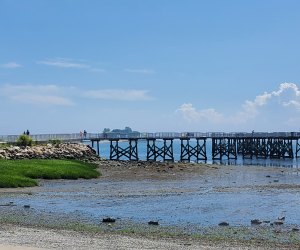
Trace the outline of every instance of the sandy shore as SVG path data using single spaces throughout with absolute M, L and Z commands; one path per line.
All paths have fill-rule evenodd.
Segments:
M 47 249 L 160 249 L 254 249 L 299 249 L 300 245 L 297 239 L 299 232 L 291 232 L 291 229 L 266 227 L 265 233 L 270 235 L 271 241 L 260 240 L 260 231 L 245 240 L 240 241 L 238 237 L 232 236 L 241 234 L 238 228 L 223 230 L 221 239 L 218 234 L 209 237 L 193 237 L 189 235 L 181 234 L 170 236 L 163 231 L 154 234 L 150 233 L 126 233 L 116 230 L 108 230 L 104 227 L 97 231 L 61 229 L 59 224 L 53 227 L 53 223 L 45 226 L 46 217 L 51 218 L 52 222 L 56 219 L 61 221 L 61 218 L 56 218 L 54 213 L 46 213 L 34 208 L 28 209 L 6 206 L 0 205 L 0 219 L 2 219 L 0 226 L 0 249 L 24 250 Z M 96 192 L 102 191 L 120 197 L 119 191 L 109 188 L 116 183 L 121 184 L 122 190 L 121 197 L 135 191 L 139 194 L 144 189 L 134 190 L 125 188 L 125 183 L 133 181 L 142 183 L 142 189 L 145 182 L 154 181 L 158 183 L 165 183 L 165 181 L 171 181 L 178 184 L 183 180 L 200 179 L 199 184 L 204 186 L 209 185 L 213 191 L 217 193 L 262 192 L 272 195 L 274 190 L 280 190 L 284 193 L 294 192 L 295 196 L 300 189 L 298 181 L 298 169 L 289 168 L 243 167 L 237 166 L 203 165 L 175 163 L 116 162 L 102 161 L 99 166 L 102 176 L 97 180 L 91 180 L 96 186 L 97 182 L 106 182 Z M 40 187 L 20 189 L 0 189 L 0 197 L 24 197 L 29 200 L 36 197 L 41 193 L 48 197 L 56 197 L 61 195 L 65 192 L 70 194 L 83 192 L 80 185 L 76 191 L 76 181 L 50 181 L 40 180 Z M 145 197 L 155 197 L 167 193 L 172 195 L 176 192 L 185 194 L 194 193 L 194 188 L 183 187 L 175 189 L 171 185 L 169 189 L 144 190 Z M 283 244 L 274 241 L 274 237 L 282 238 Z M 14 210 L 13 220 L 6 220 Z M 85 190 L 92 194 L 94 186 Z M 225 233 L 232 233 L 231 237 L 227 238 Z M 255 176 L 255 181 L 251 182 L 251 176 Z M 75 186 L 67 186 L 73 182 Z M 37 213 L 39 217 L 34 219 Z
M 83 250 L 89 250 L 100 249 L 107 250 L 111 249 L 126 250 L 131 250 L 152 249 L 163 250 L 168 249 L 177 250 L 188 249 L 186 250 L 198 249 L 209 250 L 213 249 L 234 250 L 259 249 L 263 250 L 278 249 L 293 249 L 293 247 L 286 247 L 278 245 L 267 246 L 262 243 L 261 246 L 257 245 L 250 246 L 236 242 L 223 242 L 218 244 L 210 242 L 200 242 L 189 239 L 167 239 L 151 238 L 136 236 L 130 236 L 114 234 L 96 234 L 80 233 L 72 231 L 35 228 L 11 225 L 2 225 L 0 232 L 0 250 L 15 250 L 62 249 L 66 250 L 70 249 Z

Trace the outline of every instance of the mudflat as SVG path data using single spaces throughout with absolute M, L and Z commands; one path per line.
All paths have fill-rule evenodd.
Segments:
M 298 212 L 300 201 L 299 192 L 300 186 L 299 169 L 293 168 L 197 164 L 191 163 L 178 163 L 102 161 L 98 164 L 102 175 L 99 179 L 70 181 L 60 180 L 53 181 L 39 180 L 39 187 L 19 189 L 0 189 L 0 209 L 1 213 L 0 244 L 53 249 L 176 249 L 297 249 L 300 245 L 300 237 L 299 233 L 300 219 Z M 102 222 L 103 217 L 113 216 L 117 222 L 107 224 Z M 150 220 L 158 221 L 159 226 L 148 226 Z

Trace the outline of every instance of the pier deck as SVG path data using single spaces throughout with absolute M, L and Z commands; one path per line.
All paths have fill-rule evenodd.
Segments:
M 130 134 L 108 133 L 88 133 L 84 135 L 79 133 L 69 134 L 49 134 L 31 135 L 32 139 L 37 142 L 47 142 L 53 140 L 58 140 L 71 142 L 82 141 L 86 141 L 91 142 L 93 147 L 96 144 L 97 153 L 100 154 L 99 142 L 107 140 L 110 144 L 110 160 L 118 160 L 122 157 L 131 160 L 139 160 L 138 151 L 138 143 L 142 140 L 147 141 L 147 161 L 154 161 L 158 160 L 169 161 L 174 161 L 173 144 L 173 140 L 180 140 L 181 144 L 181 150 L 180 161 L 207 161 L 207 139 L 212 141 L 212 160 L 235 159 L 240 155 L 244 158 L 268 158 L 272 159 L 297 158 L 300 156 L 300 132 L 284 132 L 262 133 L 220 133 L 210 132 L 206 133 L 196 132 L 184 132 L 180 133 L 172 132 L 161 132 L 159 133 L 134 133 Z M 17 141 L 18 135 L 9 135 L 7 136 L 0 136 L 0 142 L 6 142 L 13 143 Z M 128 146 L 122 147 L 119 145 L 120 140 L 128 142 Z M 163 141 L 163 145 L 158 145 L 157 140 Z M 197 141 L 192 146 L 190 143 L 191 140 Z

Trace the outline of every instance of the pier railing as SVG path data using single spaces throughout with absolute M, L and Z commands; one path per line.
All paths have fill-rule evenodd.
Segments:
M 230 133 L 216 132 L 171 132 L 139 133 L 136 132 L 132 133 L 90 133 L 84 134 L 80 133 L 60 134 L 36 134 L 30 135 L 33 141 L 41 142 L 45 142 L 53 140 L 70 141 L 79 141 L 95 139 L 101 140 L 118 139 L 150 139 L 148 138 L 157 139 L 170 139 L 191 138 L 189 139 L 198 138 L 295 138 L 293 139 L 300 138 L 300 132 L 281 132 L 263 133 L 257 132 L 253 133 L 235 132 Z M 19 135 L 0 135 L 0 142 L 4 142 L 13 143 L 17 141 Z

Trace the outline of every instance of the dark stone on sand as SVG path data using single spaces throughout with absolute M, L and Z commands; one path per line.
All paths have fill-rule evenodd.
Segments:
M 222 226 L 229 226 L 229 223 L 227 222 L 221 222 L 217 225 Z
M 103 218 L 102 221 L 104 223 L 114 223 L 116 220 L 115 219 L 110 217 L 105 217 L 107 218 Z
M 263 222 L 258 219 L 253 219 L 255 220 L 251 220 L 251 224 L 254 225 L 259 225 Z
M 267 174 L 266 178 L 270 178 L 272 176 L 268 175 Z
M 30 205 L 24 205 L 25 210 L 26 209 L 29 209 L 30 207 Z
M 299 231 L 300 229 L 298 228 L 292 228 L 292 231 L 295 232 Z
M 149 221 L 148 224 L 151 225 L 159 225 L 159 222 L 157 221 Z
M 282 221 L 274 221 L 273 224 L 276 225 L 283 225 L 285 223 Z
M 274 182 L 279 182 L 279 180 L 277 179 L 275 180 L 272 181 Z

